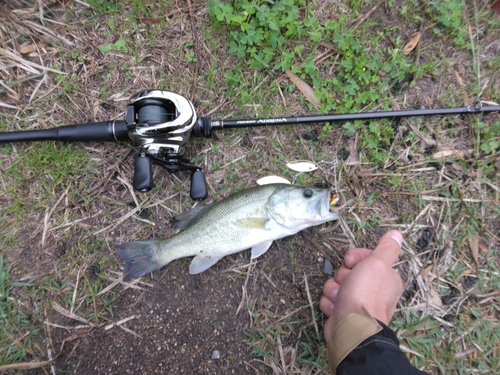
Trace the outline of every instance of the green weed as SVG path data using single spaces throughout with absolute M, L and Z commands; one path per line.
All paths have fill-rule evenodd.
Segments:
M 448 34 L 452 38 L 454 43 L 461 48 L 470 49 L 469 39 L 468 34 L 465 9 L 465 4 L 464 0 L 438 0 L 430 2 L 431 6 L 427 11 L 433 13 L 435 18 L 444 29 L 444 30 L 440 27 L 435 27 L 432 31 L 438 36 L 440 36 Z
M 0 326 L 0 352 L 0 365 L 11 364 L 25 359 L 31 351 L 33 342 L 33 338 L 37 336 L 39 330 L 35 328 L 29 316 L 19 304 L 16 297 L 19 293 L 13 294 L 15 289 L 21 289 L 23 295 L 25 292 L 25 288 L 32 285 L 33 280 L 22 282 L 16 282 L 11 280 L 11 267 L 4 264 L 4 256 L 0 252 L 0 320 L 3 322 Z
M 305 3 L 304 1 L 282 0 L 273 2 L 259 1 L 251 2 L 243 0 L 238 0 L 232 3 L 225 3 L 219 0 L 209 1 L 209 13 L 216 22 L 227 25 L 231 37 L 229 52 L 236 54 L 239 58 L 247 60 L 250 67 L 258 69 L 269 66 L 287 39 L 303 36 L 309 31 L 313 31 L 314 35 L 310 39 L 318 39 L 317 30 L 312 30 L 317 23 L 312 17 L 301 21 L 299 16 L 301 8 Z

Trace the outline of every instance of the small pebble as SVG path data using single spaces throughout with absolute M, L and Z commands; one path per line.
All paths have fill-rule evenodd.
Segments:
M 220 351 L 216 350 L 214 350 L 212 355 L 212 359 L 217 360 L 219 360 L 221 358 Z
M 324 262 L 324 267 L 323 271 L 325 275 L 331 276 L 333 273 L 333 266 L 331 262 L 327 259 L 325 257 Z

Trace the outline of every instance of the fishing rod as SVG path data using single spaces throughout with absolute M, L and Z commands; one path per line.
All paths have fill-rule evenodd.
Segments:
M 500 106 L 483 106 L 479 103 L 475 106 L 448 108 L 371 112 L 347 114 L 334 114 L 298 117 L 288 117 L 230 120 L 213 120 L 209 117 L 198 117 L 191 102 L 179 94 L 162 90 L 146 90 L 133 95 L 128 102 L 124 120 L 118 120 L 62 126 L 50 129 L 9 132 L 0 133 L 0 144 L 5 143 L 42 141 L 81 142 L 130 142 L 139 149 L 139 154 L 134 163 L 133 188 L 145 193 L 154 187 L 152 164 L 159 165 L 169 172 L 184 170 L 191 171 L 191 182 L 190 195 L 192 199 L 201 200 L 207 198 L 207 189 L 203 170 L 184 157 L 185 147 L 191 135 L 195 137 L 211 137 L 214 130 L 218 130 L 259 126 L 317 123 L 405 117 L 487 113 L 500 111 Z

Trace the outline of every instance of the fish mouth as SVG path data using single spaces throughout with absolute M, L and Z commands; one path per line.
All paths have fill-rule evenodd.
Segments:
M 323 218 L 324 217 L 330 216 L 335 213 L 331 211 L 332 206 L 333 206 L 338 202 L 339 198 L 337 194 L 330 190 L 325 190 L 322 197 L 320 204 L 320 214 Z

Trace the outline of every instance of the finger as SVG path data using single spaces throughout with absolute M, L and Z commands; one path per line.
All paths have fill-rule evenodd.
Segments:
M 333 312 L 334 308 L 334 304 L 331 300 L 324 296 L 322 296 L 319 303 L 319 306 L 322 312 L 328 317 L 330 317 Z
M 334 278 L 335 282 L 340 285 L 342 284 L 345 278 L 352 270 L 348 268 L 344 265 L 342 265 L 336 272 Z
M 323 287 L 323 296 L 334 302 L 340 286 L 333 278 L 330 278 L 330 279 L 326 281 Z
M 345 253 L 344 258 L 344 265 L 349 269 L 350 269 L 354 268 L 357 264 L 368 256 L 372 253 L 372 250 L 367 249 L 363 248 L 352 248 L 354 249 L 350 249 Z
M 403 238 L 400 232 L 396 230 L 391 230 L 382 236 L 373 252 L 373 256 L 375 256 L 383 260 L 387 265 L 392 265 L 396 262 L 399 257 L 402 241 L 403 243 Z
M 331 338 L 335 328 L 335 325 L 333 319 L 328 319 L 325 324 L 324 327 L 324 337 L 328 340 Z

